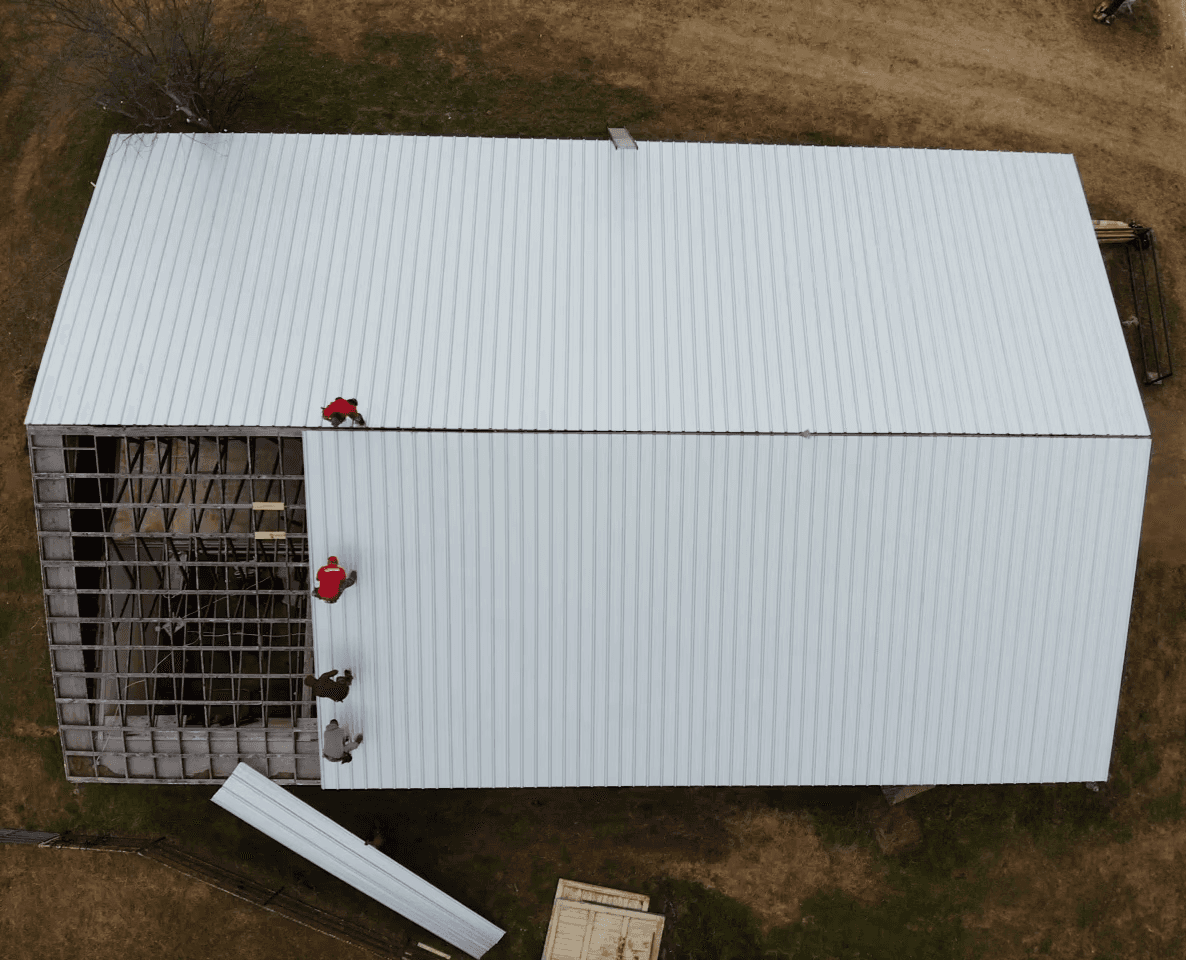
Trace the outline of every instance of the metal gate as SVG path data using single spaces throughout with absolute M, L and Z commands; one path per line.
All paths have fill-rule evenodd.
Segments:
M 1153 230 L 1134 222 L 1107 227 L 1096 221 L 1096 232 L 1138 381 L 1147 384 L 1155 384 L 1172 375 L 1169 324 L 1159 271 Z

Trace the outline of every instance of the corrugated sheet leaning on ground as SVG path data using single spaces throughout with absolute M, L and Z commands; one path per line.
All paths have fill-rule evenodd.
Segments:
M 714 432 L 1148 435 L 1074 159 L 1065 155 L 723 144 L 645 143 L 625 152 L 603 142 L 464 138 L 180 134 L 113 137 L 70 268 L 26 422 L 34 424 L 315 426 L 322 406 L 340 392 L 356 397 L 373 427 Z
M 442 787 L 731 784 L 839 784 L 1082 781 L 1106 779 L 1125 645 L 1150 443 L 1147 439 L 597 435 L 377 432 L 345 429 L 304 433 L 311 547 L 315 558 L 333 552 L 360 575 L 337 605 L 314 605 L 316 669 L 353 667 L 359 679 L 335 713 L 367 738 L 350 766 L 322 762 L 324 787 Z
M 245 763 L 241 763 L 212 798 L 213 802 L 318 866 L 473 957 L 482 957 L 506 932 L 370 846 Z

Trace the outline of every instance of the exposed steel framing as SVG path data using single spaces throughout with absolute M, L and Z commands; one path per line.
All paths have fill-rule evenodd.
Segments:
M 70 780 L 220 782 L 247 756 L 266 760 L 269 775 L 297 783 L 319 783 L 315 702 L 302 678 L 313 669 L 303 460 L 299 432 L 100 430 L 84 427 L 29 427 L 29 444 L 43 575 L 47 628 L 66 771 Z

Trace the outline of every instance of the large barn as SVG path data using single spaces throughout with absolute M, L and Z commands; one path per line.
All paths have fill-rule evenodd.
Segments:
M 658 142 L 224 134 L 113 137 L 78 241 L 27 416 L 54 680 L 67 773 L 72 780 L 221 782 L 243 759 L 271 778 L 335 788 L 734 784 L 881 784 L 1088 781 L 1106 779 L 1122 673 L 1151 440 L 1075 163 L 1066 155 Z M 333 606 L 310 597 L 311 575 L 333 553 L 359 577 Z M 322 759 L 318 731 L 331 716 L 366 736 L 349 766 Z M 304 675 L 351 667 L 357 680 L 343 703 L 313 699 Z M 321 409 L 339 395 L 356 399 L 367 426 L 326 424 Z

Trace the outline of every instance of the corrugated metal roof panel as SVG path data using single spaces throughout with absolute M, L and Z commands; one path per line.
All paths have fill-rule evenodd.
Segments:
M 76 250 L 29 410 L 27 423 L 306 427 L 320 425 L 320 408 L 340 393 L 357 397 L 371 426 L 387 428 L 699 432 L 1149 435 L 1073 158 L 1057 155 L 720 144 L 641 143 L 629 152 L 602 141 L 229 134 L 113 137 Z
M 358 679 L 336 715 L 367 736 L 349 767 L 323 762 L 323 786 L 361 788 L 622 785 L 966 783 L 1105 780 L 1124 654 L 1150 444 L 1145 439 L 596 435 L 340 431 L 304 433 L 311 551 L 318 564 L 331 552 L 360 574 L 337 605 L 314 604 L 316 670 L 353 668 Z
M 370 846 L 245 763 L 240 763 L 211 799 L 215 803 L 323 869 L 473 957 L 479 958 L 502 938 L 504 931 Z

